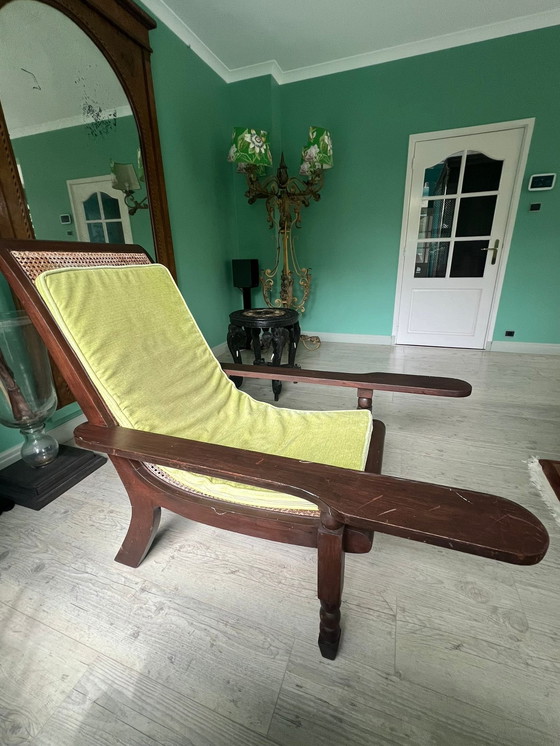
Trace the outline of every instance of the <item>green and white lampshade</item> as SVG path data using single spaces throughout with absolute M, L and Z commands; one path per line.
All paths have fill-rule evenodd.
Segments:
M 332 139 L 329 131 L 324 128 L 311 126 L 309 130 L 309 139 L 302 151 L 302 158 L 300 170 L 300 174 L 306 176 L 311 175 L 320 169 L 327 169 L 333 167 L 333 160 Z
M 112 184 L 113 188 L 124 192 L 131 191 L 135 191 L 140 189 L 140 184 L 133 165 L 129 163 L 119 163 L 111 160 L 110 165 L 112 176 Z
M 247 128 L 235 127 L 232 136 L 232 143 L 228 153 L 227 160 L 238 164 L 242 170 L 245 165 L 254 165 L 260 167 L 272 167 L 272 157 L 267 138 L 268 134 L 267 131 L 258 130 Z

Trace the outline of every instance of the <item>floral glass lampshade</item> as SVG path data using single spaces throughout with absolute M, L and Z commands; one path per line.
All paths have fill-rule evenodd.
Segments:
M 227 160 L 238 164 L 238 170 L 243 171 L 248 164 L 259 167 L 259 173 L 264 173 L 264 167 L 272 167 L 272 157 L 269 145 L 267 139 L 268 135 L 267 131 L 259 130 L 248 128 L 235 127 L 232 134 L 232 143 L 228 153 Z
M 320 169 L 327 169 L 333 167 L 333 160 L 332 139 L 329 131 L 324 128 L 311 126 L 309 130 L 309 139 L 302 151 L 302 158 L 300 170 L 300 174 L 305 176 L 312 175 Z

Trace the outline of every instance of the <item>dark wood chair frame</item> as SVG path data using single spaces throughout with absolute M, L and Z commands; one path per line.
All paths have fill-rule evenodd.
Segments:
M 541 560 L 548 548 L 548 535 L 542 523 L 529 511 L 510 501 L 497 496 L 381 475 L 384 425 L 376 420 L 365 472 L 355 471 L 119 427 L 82 365 L 51 318 L 32 281 L 11 252 L 48 253 L 70 252 L 74 256 L 106 252 L 140 255 L 151 261 L 141 247 L 9 240 L 0 240 L 0 268 L 43 338 L 89 421 L 75 430 L 77 444 L 109 455 L 128 493 L 132 510 L 130 527 L 115 560 L 136 568 L 147 554 L 158 527 L 162 507 L 195 521 L 267 539 L 317 548 L 320 613 L 319 647 L 323 656 L 333 659 L 338 649 L 345 552 L 360 553 L 370 551 L 375 531 L 516 564 L 533 564 Z M 356 389 L 358 408 L 371 409 L 375 390 L 458 397 L 469 396 L 471 385 L 458 379 L 383 373 L 352 374 L 224 363 L 223 370 L 230 375 L 349 387 Z M 317 514 L 282 512 L 217 501 L 167 483 L 148 470 L 146 463 L 176 468 L 288 493 L 312 502 L 320 508 Z

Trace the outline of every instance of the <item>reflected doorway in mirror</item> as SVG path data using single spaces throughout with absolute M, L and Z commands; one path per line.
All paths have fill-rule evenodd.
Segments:
M 133 243 L 132 233 L 128 209 L 125 203 L 125 198 L 122 192 L 113 188 L 111 175 L 70 180 L 67 183 L 78 240 L 97 243 Z

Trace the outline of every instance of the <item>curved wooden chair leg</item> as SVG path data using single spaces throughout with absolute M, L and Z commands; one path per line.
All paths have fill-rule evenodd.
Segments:
M 328 528 L 322 523 L 318 530 L 318 596 L 321 604 L 320 613 L 320 624 L 318 644 L 322 656 L 331 660 L 335 659 L 338 649 L 341 635 L 340 614 L 344 575 L 344 560 L 345 554 L 343 548 L 344 526 L 340 525 L 335 528 Z
M 147 501 L 139 501 L 132 504 L 132 509 L 131 519 L 127 534 L 117 555 L 114 560 L 131 567 L 138 567 L 148 552 L 158 529 L 161 516 L 161 508 Z

